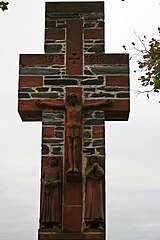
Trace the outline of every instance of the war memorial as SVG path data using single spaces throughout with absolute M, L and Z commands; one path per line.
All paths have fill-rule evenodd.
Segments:
M 22 121 L 42 121 L 42 127 L 41 175 L 40 206 L 40 219 L 38 233 L 38 240 L 81 240 L 85 239 L 90 240 L 104 240 L 107 233 L 106 224 L 107 213 L 106 206 L 107 192 L 105 192 L 105 169 L 107 169 L 107 157 L 105 154 L 105 131 L 104 127 L 105 121 L 128 121 L 130 103 L 129 96 L 129 58 L 128 54 L 106 54 L 104 48 L 104 23 L 107 23 L 107 17 L 104 22 L 104 1 L 90 2 L 83 1 L 75 2 L 66 2 L 47 2 L 45 6 L 45 27 L 44 54 L 20 54 L 19 82 L 19 90 L 18 111 L 21 117 Z

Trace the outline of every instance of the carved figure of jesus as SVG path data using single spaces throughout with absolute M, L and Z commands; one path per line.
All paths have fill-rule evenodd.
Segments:
M 80 159 L 79 158 L 80 154 L 79 153 L 79 148 L 81 139 L 82 131 L 82 126 L 81 122 L 82 116 L 82 104 L 80 105 L 78 100 L 78 96 L 75 94 L 68 94 L 66 98 L 66 104 L 67 114 L 66 112 L 67 117 L 66 130 L 66 135 L 68 151 L 68 155 L 69 167 L 67 171 L 67 173 L 74 172 L 74 173 L 78 173 L 79 171 L 77 166 Z
M 80 154 L 79 150 L 80 150 L 79 146 L 82 140 L 81 138 L 82 134 L 82 110 L 88 110 L 96 108 L 104 105 L 105 106 L 110 106 L 112 103 L 112 101 L 108 99 L 109 100 L 102 100 L 97 103 L 90 103 L 86 104 L 80 103 L 79 98 L 78 100 L 78 95 L 73 93 L 69 93 L 66 97 L 65 103 L 50 102 L 45 100 L 39 100 L 35 103 L 39 106 L 44 107 L 49 107 L 56 110 L 65 110 L 66 108 L 66 127 L 65 129 L 68 153 L 68 156 L 67 156 L 69 168 L 68 167 L 67 173 L 78 173 L 79 171 L 78 167 L 78 163 L 81 159 L 80 158 Z

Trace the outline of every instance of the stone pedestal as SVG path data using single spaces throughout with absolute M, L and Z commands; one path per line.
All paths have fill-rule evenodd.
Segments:
M 39 230 L 38 235 L 38 239 L 41 240 L 85 240 L 83 239 L 90 240 L 105 240 L 105 234 L 103 233 L 92 232 L 88 233 L 59 233 L 48 230 L 46 231 Z

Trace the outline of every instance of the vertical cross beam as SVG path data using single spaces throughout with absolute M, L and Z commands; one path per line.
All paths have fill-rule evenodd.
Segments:
M 82 33 L 83 21 L 81 20 L 68 20 L 67 23 L 67 33 L 66 52 L 66 74 L 69 75 L 82 75 L 83 73 L 83 52 Z

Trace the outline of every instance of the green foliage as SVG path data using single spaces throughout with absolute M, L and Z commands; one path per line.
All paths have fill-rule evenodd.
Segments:
M 8 2 L 0 1 L 0 9 L 3 11 L 8 10 L 8 6 L 6 5 L 10 4 Z
M 159 92 L 160 88 L 160 40 L 158 39 L 153 38 L 149 41 L 145 35 L 141 35 L 140 37 L 136 35 L 137 39 L 133 42 L 131 44 L 131 49 L 133 53 L 134 57 L 138 58 L 137 59 L 139 69 L 142 73 L 142 74 L 139 79 L 144 87 L 151 86 L 151 90 L 146 91 L 147 93 L 152 91 L 157 92 Z M 122 46 L 123 47 L 126 51 L 126 46 Z M 159 34 L 160 32 L 160 28 L 158 28 Z M 137 70 L 133 71 L 136 72 Z
M 139 79 L 142 83 L 142 86 L 154 85 L 154 91 L 156 91 L 158 89 L 160 89 L 160 41 L 154 38 L 152 38 L 149 42 L 149 46 L 148 50 L 147 47 L 143 53 L 143 58 L 142 60 L 138 60 L 138 64 L 140 69 L 143 69 L 144 73 Z

